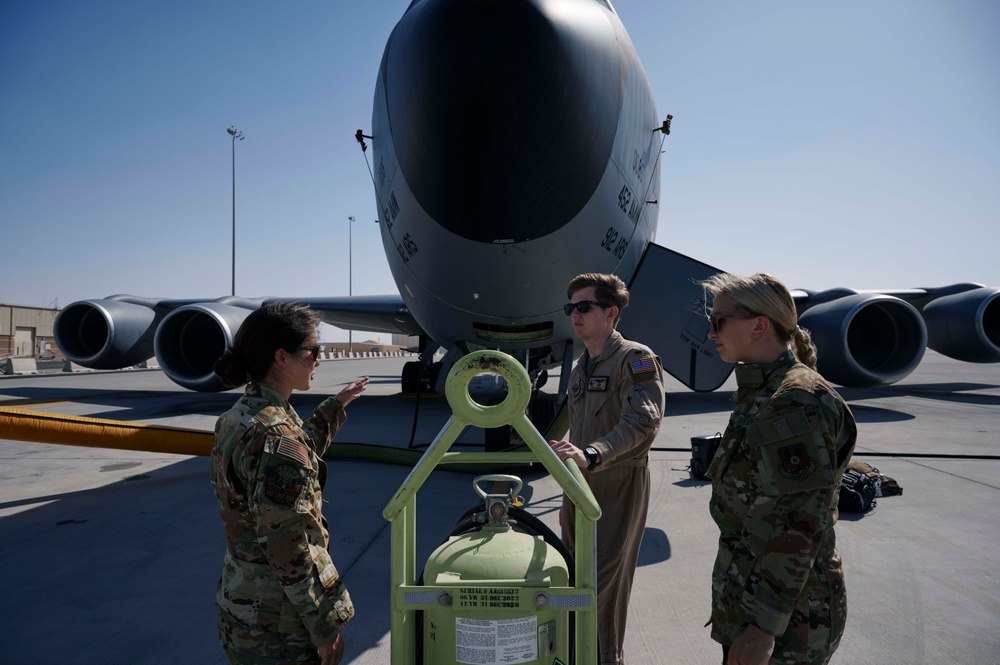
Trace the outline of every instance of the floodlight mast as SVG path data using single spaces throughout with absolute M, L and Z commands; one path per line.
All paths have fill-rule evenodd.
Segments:
M 236 140 L 244 140 L 244 134 L 234 126 L 230 126 L 226 131 L 232 138 L 232 278 L 231 295 L 235 296 L 235 269 L 236 251 L 235 247 L 236 237 L 235 187 L 235 144 Z

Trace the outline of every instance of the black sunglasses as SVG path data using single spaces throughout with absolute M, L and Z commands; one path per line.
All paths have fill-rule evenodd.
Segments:
M 718 335 L 725 320 L 737 318 L 741 319 L 752 318 L 758 315 L 745 316 L 737 315 L 723 315 L 721 316 L 712 314 L 708 314 L 706 317 L 712 331 Z
M 592 300 L 583 300 L 575 303 L 569 303 L 563 306 L 564 311 L 567 316 L 571 315 L 574 309 L 581 313 L 587 313 L 590 309 L 590 305 L 596 305 L 605 309 L 612 306 L 611 304 L 601 302 Z
M 321 345 L 311 345 L 309 346 L 304 346 L 298 347 L 294 350 L 295 352 L 299 351 L 304 350 L 310 351 L 311 357 L 314 362 L 316 360 L 321 349 Z
M 714 315 L 706 315 L 709 325 L 713 333 L 719 333 L 721 329 L 723 322 L 729 317 L 718 317 Z

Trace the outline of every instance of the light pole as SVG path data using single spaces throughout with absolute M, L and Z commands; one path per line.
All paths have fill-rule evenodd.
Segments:
M 227 129 L 228 134 L 232 136 L 232 286 L 231 295 L 235 296 L 235 264 L 236 252 L 235 248 L 236 236 L 235 193 L 235 141 L 244 139 L 244 134 L 233 125 Z
M 352 273 L 353 275 L 352 266 L 352 227 L 355 220 L 355 216 L 348 216 L 349 224 L 349 296 L 352 296 Z M 353 353 L 352 334 L 352 330 L 349 328 L 349 353 Z

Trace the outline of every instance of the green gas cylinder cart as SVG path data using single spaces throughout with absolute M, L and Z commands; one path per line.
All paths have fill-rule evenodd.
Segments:
M 599 662 L 596 632 L 596 523 L 602 511 L 574 461 L 561 462 L 525 414 L 532 388 L 526 370 L 511 356 L 495 351 L 477 351 L 457 361 L 446 378 L 446 395 L 453 414 L 399 488 L 382 513 L 391 524 L 391 665 L 495 665 L 590 665 Z M 577 508 L 573 584 L 564 558 L 540 537 L 510 528 L 507 509 L 518 505 L 520 480 L 512 476 L 488 475 L 477 478 L 473 486 L 485 503 L 482 529 L 450 538 L 429 557 L 421 584 L 416 579 L 416 494 L 437 464 L 510 464 L 540 462 Z M 504 452 L 448 452 L 467 425 L 490 428 L 510 424 L 524 440 L 528 450 Z M 501 404 L 485 407 L 472 400 L 467 390 L 472 379 L 482 373 L 496 373 L 507 382 L 508 394 Z M 487 481 L 515 483 L 515 489 L 505 494 L 491 494 L 480 486 Z M 572 645 L 569 638 L 571 622 L 574 627 Z

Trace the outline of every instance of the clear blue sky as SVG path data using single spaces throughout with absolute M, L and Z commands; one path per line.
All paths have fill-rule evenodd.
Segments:
M 40 306 L 123 293 L 157 297 L 216 297 L 230 293 L 233 147 L 225 128 L 235 124 L 247 137 L 236 144 L 237 292 L 242 295 L 341 296 L 348 294 L 348 216 L 353 215 L 353 294 L 395 293 L 380 241 L 372 183 L 353 134 L 359 127 L 369 132 L 375 78 L 386 39 L 410 0 L 351 2 L 175 1 L 171 2 L 2 0 L 0 15 L 0 302 Z M 674 114 L 673 132 L 665 145 L 657 242 L 731 272 L 770 271 L 794 288 L 902 288 L 974 281 L 1000 287 L 1000 5 L 992 0 L 887 0 L 832 3 L 619 0 L 615 4 L 647 72 L 660 115 Z

